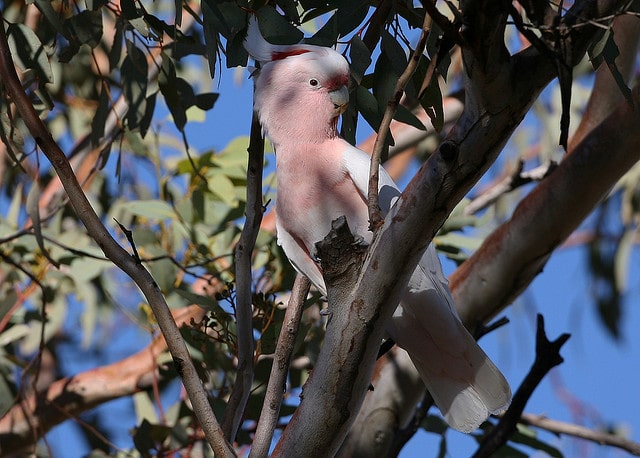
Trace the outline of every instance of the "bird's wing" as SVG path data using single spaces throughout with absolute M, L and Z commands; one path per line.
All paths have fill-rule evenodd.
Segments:
M 326 295 L 326 288 L 322 274 L 319 265 L 315 262 L 303 243 L 298 240 L 291 234 L 281 227 L 276 218 L 276 227 L 278 244 L 282 247 L 294 268 L 300 273 L 306 276 L 323 295 Z
M 344 141 L 345 149 L 342 160 L 342 165 L 348 173 L 358 190 L 366 201 L 368 194 L 370 162 L 370 155 Z M 380 165 L 379 172 L 379 204 L 383 215 L 386 215 L 401 193 L 396 184 L 384 168 Z

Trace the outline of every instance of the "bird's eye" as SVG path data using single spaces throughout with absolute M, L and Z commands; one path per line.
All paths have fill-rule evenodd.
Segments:
M 310 85 L 316 87 L 314 86 L 318 86 L 319 83 L 317 79 L 310 79 L 309 82 Z

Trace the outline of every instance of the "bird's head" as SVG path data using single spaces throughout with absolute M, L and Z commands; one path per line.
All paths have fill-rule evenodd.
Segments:
M 336 125 L 338 116 L 345 111 L 349 100 L 349 85 L 350 75 L 348 63 L 341 54 L 330 48 L 302 44 L 286 46 L 270 44 L 261 36 L 256 19 L 251 19 L 245 45 L 249 53 L 261 66 L 259 72 L 255 72 L 255 108 L 258 113 L 263 127 L 274 143 L 278 143 L 283 139 L 311 142 L 319 142 L 337 135 Z

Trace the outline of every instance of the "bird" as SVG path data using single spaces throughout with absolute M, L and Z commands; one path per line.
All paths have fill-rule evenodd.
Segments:
M 251 16 L 244 45 L 248 53 L 260 66 L 251 72 L 254 83 L 254 108 L 264 132 L 273 145 L 276 158 L 276 239 L 295 269 L 306 276 L 321 293 L 326 295 L 326 288 L 315 246 L 330 232 L 332 221 L 344 215 L 350 229 L 359 242 L 368 244 L 372 241 L 367 202 L 370 156 L 344 140 L 338 133 L 338 119 L 349 103 L 350 68 L 347 60 L 334 49 L 310 44 L 272 45 L 261 35 L 257 18 Z M 452 428 L 467 433 L 474 431 L 491 414 L 498 414 L 507 409 L 511 399 L 511 391 L 504 376 L 465 328 L 458 315 L 441 264 L 434 247 L 430 243 L 412 275 L 391 318 L 385 324 L 385 332 L 401 347 L 406 350 L 446 421 Z M 380 166 L 379 183 L 379 205 L 383 214 L 387 213 L 401 192 L 384 168 Z

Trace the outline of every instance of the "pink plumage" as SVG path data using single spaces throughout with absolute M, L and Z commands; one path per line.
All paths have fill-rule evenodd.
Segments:
M 367 195 L 370 157 L 340 138 L 337 129 L 337 120 L 348 102 L 349 65 L 344 57 L 332 49 L 310 45 L 271 45 L 261 36 L 256 19 L 251 19 L 245 45 L 251 56 L 261 64 L 260 71 L 255 74 L 255 110 L 276 151 L 277 199 L 277 237 L 287 256 L 296 269 L 308 277 L 321 292 L 327 293 L 319 264 L 315 260 L 315 244 L 328 234 L 333 220 L 344 215 L 353 233 L 367 243 L 373 238 L 368 226 Z M 429 246 L 412 276 L 392 319 L 386 325 L 386 332 L 407 351 L 447 422 L 454 428 L 464 432 L 474 431 L 491 413 L 498 413 L 507 408 L 511 398 L 510 388 L 503 376 L 464 327 L 455 311 L 448 284 L 433 246 Z M 380 205 L 383 213 L 387 213 L 400 192 L 385 170 L 380 168 Z

